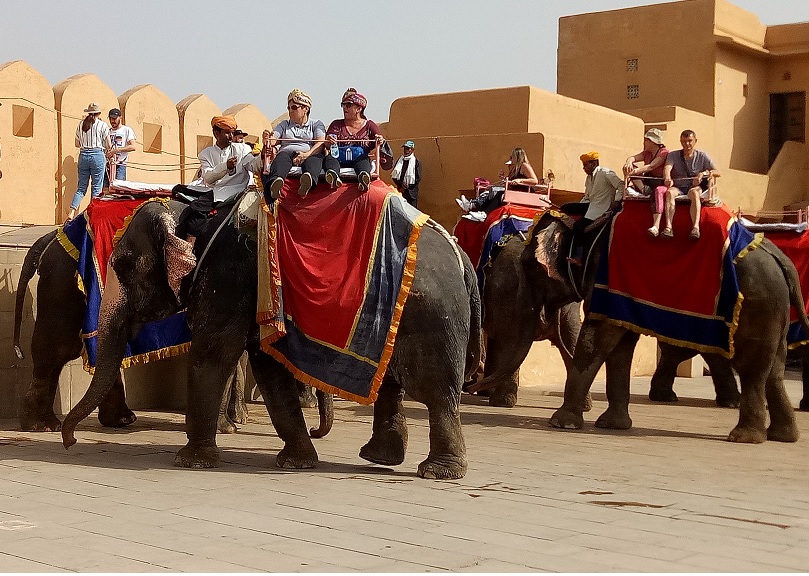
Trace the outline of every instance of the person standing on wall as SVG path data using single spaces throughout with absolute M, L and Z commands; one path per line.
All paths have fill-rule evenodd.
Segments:
M 115 169 L 115 174 L 114 179 L 119 180 L 126 180 L 127 176 L 126 172 L 128 153 L 135 150 L 136 137 L 134 131 L 129 127 L 123 124 L 121 118 L 121 112 L 119 108 L 114 108 L 109 111 L 108 116 L 110 123 L 110 137 L 112 148 L 108 154 L 109 160 L 114 163 Z M 104 189 L 108 189 L 110 184 L 109 179 L 109 172 L 105 170 L 104 179 Z
M 399 159 L 391 172 L 391 178 L 399 191 L 409 204 L 416 208 L 421 174 L 421 164 L 414 154 L 415 143 L 411 140 L 407 140 L 402 147 L 403 149 L 403 154 Z
M 112 150 L 109 126 L 99 118 L 102 108 L 96 103 L 90 103 L 84 111 L 87 115 L 77 126 L 75 138 L 75 145 L 80 149 L 78 163 L 78 178 L 77 189 L 74 195 L 66 222 L 73 220 L 90 182 L 92 178 L 91 198 L 95 198 L 101 194 L 106 162 L 105 152 Z

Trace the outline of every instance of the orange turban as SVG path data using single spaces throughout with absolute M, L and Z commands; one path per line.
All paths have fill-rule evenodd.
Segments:
M 598 160 L 599 158 L 599 153 L 595 151 L 591 151 L 581 155 L 580 158 L 581 162 L 583 163 L 594 160 Z
M 226 116 L 216 116 L 212 118 L 211 122 L 211 126 L 229 130 L 234 130 L 238 127 L 235 118 L 232 116 L 228 115 Z

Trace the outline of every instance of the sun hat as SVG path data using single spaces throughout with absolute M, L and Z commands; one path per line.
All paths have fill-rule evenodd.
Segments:
M 415 143 L 411 140 L 406 140 L 402 147 L 413 149 L 415 148 Z
M 659 145 L 663 145 L 663 138 L 662 131 L 657 128 L 651 128 L 645 133 L 644 138 L 649 140 L 655 144 Z
M 85 113 L 92 114 L 100 114 L 102 111 L 100 105 L 97 103 L 93 102 L 88 105 L 88 106 L 84 111 Z

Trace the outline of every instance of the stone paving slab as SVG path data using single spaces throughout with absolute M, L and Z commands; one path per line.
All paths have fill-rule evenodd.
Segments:
M 709 378 L 677 379 L 680 404 L 656 405 L 645 399 L 649 379 L 633 379 L 632 431 L 612 432 L 593 429 L 592 423 L 606 407 L 602 380 L 594 384 L 595 406 L 581 432 L 549 429 L 547 419 L 561 403 L 562 382 L 523 388 L 515 409 L 490 408 L 484 398 L 464 396 L 462 413 L 469 463 L 467 477 L 456 481 L 428 481 L 415 477 L 416 467 L 429 451 L 426 408 L 406 400 L 410 436 L 407 459 L 395 469 L 367 464 L 356 455 L 371 433 L 372 408 L 337 400 L 334 428 L 326 438 L 314 441 L 322 461 L 317 469 L 299 472 L 275 469 L 274 458 L 281 445 L 261 404 L 252 404 L 249 421 L 235 435 L 219 436 L 223 464 L 219 469 L 194 471 L 172 467 L 174 454 L 185 442 L 182 414 L 146 412 L 128 430 L 103 430 L 93 415 L 77 429 L 78 444 L 65 452 L 58 434 L 19 432 L 13 420 L 0 421 L 0 570 L 7 572 L 93 571 L 98 572 L 352 572 L 509 572 L 532 571 L 591 572 L 800 572 L 809 570 L 809 413 L 795 413 L 803 436 L 796 444 L 737 445 L 724 441 L 737 419 L 737 411 L 714 407 Z M 794 373 L 787 385 L 794 405 L 800 398 L 800 383 Z M 306 410 L 307 420 L 315 422 L 316 410 Z

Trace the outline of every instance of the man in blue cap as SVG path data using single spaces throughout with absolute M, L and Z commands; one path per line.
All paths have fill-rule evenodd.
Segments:
M 414 154 L 415 143 L 411 140 L 407 140 L 403 145 L 403 154 L 398 160 L 391 173 L 391 179 L 408 203 L 417 208 L 417 200 L 419 187 L 419 183 L 421 179 L 421 164 Z

